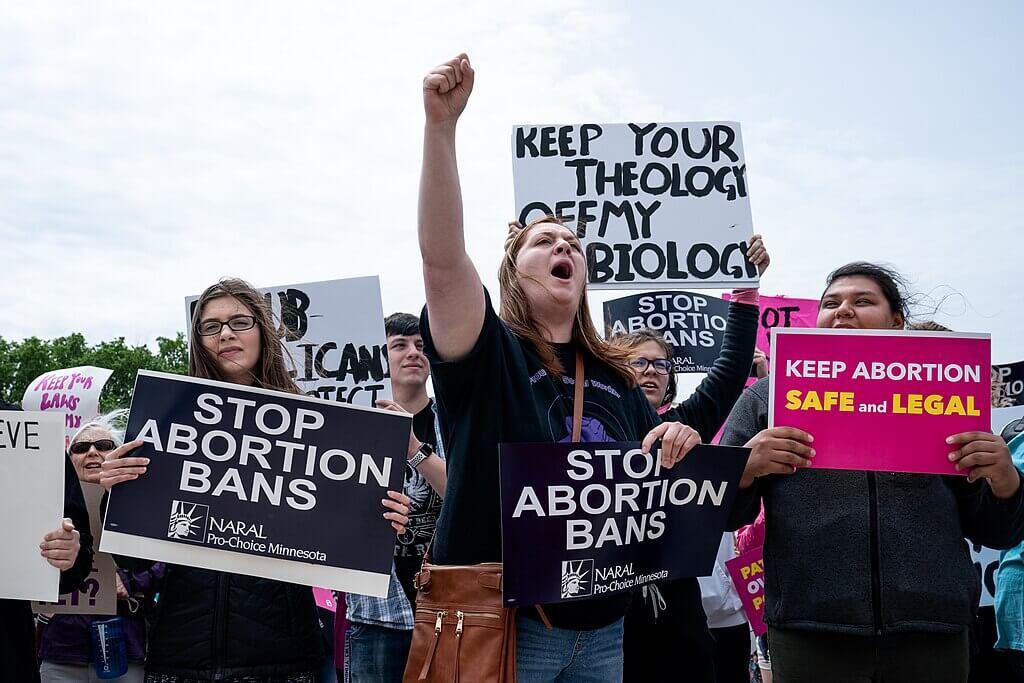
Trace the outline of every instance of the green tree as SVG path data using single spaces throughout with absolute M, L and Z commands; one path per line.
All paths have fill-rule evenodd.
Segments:
M 147 346 L 128 346 L 123 337 L 89 346 L 83 335 L 77 333 L 47 341 L 32 337 L 19 342 L 0 339 L 0 398 L 19 404 L 29 382 L 47 372 L 76 366 L 89 365 L 111 369 L 113 373 L 101 396 L 101 410 L 105 412 L 116 408 L 129 406 L 137 372 L 142 369 L 179 374 L 187 374 L 188 349 L 183 334 L 179 333 L 175 338 L 157 337 L 158 352 L 154 354 Z

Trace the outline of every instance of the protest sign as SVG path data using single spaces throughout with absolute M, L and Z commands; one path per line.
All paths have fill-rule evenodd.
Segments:
M 314 595 L 314 599 L 317 606 L 332 612 L 337 612 L 339 598 L 336 598 L 335 592 L 329 589 L 320 587 L 313 587 L 312 590 Z M 343 595 L 339 600 L 344 600 Z
M 94 554 L 92 567 L 89 575 L 78 588 L 67 594 L 61 594 L 56 603 L 42 602 L 33 602 L 33 611 L 38 613 L 59 614 L 116 615 L 116 566 L 111 555 L 97 550 Z M 80 482 L 89 515 L 94 550 L 98 548 L 102 525 L 102 517 L 100 513 L 100 504 L 104 491 L 97 483 Z
M 1024 405 L 1024 361 L 1018 361 L 1018 362 L 993 366 L 999 379 L 1003 385 L 1003 395 L 1009 399 L 1011 405 L 1016 406 Z
M 745 256 L 753 232 L 740 127 L 734 122 L 705 122 L 701 123 L 649 123 L 515 126 L 512 137 L 516 216 L 523 225 L 546 214 L 558 215 L 577 232 L 586 250 L 590 286 L 605 289 L 676 287 L 725 288 L 757 284 L 758 272 Z
M 990 340 L 987 334 L 866 330 L 772 329 L 774 369 L 770 376 L 769 425 L 797 427 L 813 435 L 816 454 L 810 466 L 821 468 L 966 475 L 967 471 L 958 471 L 947 457 L 953 449 L 944 441 L 950 435 L 970 431 L 989 431 L 991 418 L 990 395 Z
M 1000 435 L 1008 442 L 1018 435 L 1024 432 L 1024 406 L 1011 406 L 1013 407 L 992 408 L 992 432 L 997 435 Z
M 726 566 L 738 594 L 743 604 L 744 610 L 751 628 L 757 637 L 767 632 L 767 626 L 763 620 L 765 593 L 763 549 L 759 547 L 742 554 L 726 562 Z
M 133 455 L 151 458 L 146 475 L 119 485 L 111 493 L 100 546 L 105 552 L 380 596 L 387 595 L 395 544 L 394 531 L 382 516 L 381 500 L 388 490 L 401 490 L 411 425 L 410 415 L 220 382 L 140 371 L 135 385 L 126 438 L 146 441 Z
M 41 556 L 39 545 L 46 534 L 59 528 L 63 519 L 64 501 L 65 456 L 63 447 L 65 418 L 56 412 L 0 411 L 0 464 L 4 473 L 0 480 L 0 530 L 0 544 L 5 554 L 0 566 L 0 598 L 54 601 L 58 599 L 59 571 Z
M 1001 551 L 972 543 L 967 541 L 973 563 L 981 581 L 981 589 L 979 607 L 993 606 L 996 588 L 996 573 L 998 569 Z
M 90 366 L 81 366 L 44 373 L 29 383 L 23 395 L 22 406 L 25 411 L 58 411 L 64 415 L 65 433 L 65 449 L 74 435 L 84 423 L 98 415 L 100 395 L 104 386 L 112 374 L 111 370 Z
M 639 443 L 606 443 L 529 443 L 500 445 L 503 567 L 503 596 L 506 605 L 556 603 L 629 590 L 651 581 L 708 575 L 712 568 L 749 449 L 699 445 L 671 469 L 661 469 L 660 458 L 642 454 Z
M 285 360 L 296 383 L 305 393 L 322 399 L 373 407 L 377 399 L 391 399 L 391 391 L 379 280 L 376 276 L 259 288 L 274 312 L 285 353 Z M 191 337 L 193 310 L 199 296 L 186 297 L 186 329 Z M 190 345 L 197 341 L 190 338 Z
M 675 373 L 707 373 L 719 354 L 727 321 L 729 304 L 721 299 L 687 292 L 653 292 L 614 299 L 603 303 L 606 337 L 633 332 L 643 328 L 651 328 L 661 332 L 674 351 L 673 360 Z
M 787 328 L 816 328 L 819 301 L 815 299 L 806 299 L 783 296 L 770 296 L 760 295 L 759 304 L 760 309 L 758 330 L 755 346 L 770 357 L 770 331 L 776 327 Z M 722 298 L 728 302 L 732 298 L 730 293 L 724 293 Z

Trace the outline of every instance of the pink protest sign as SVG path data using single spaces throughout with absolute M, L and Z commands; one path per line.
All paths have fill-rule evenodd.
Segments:
M 961 474 L 947 458 L 953 448 L 944 442 L 949 435 L 971 431 L 990 431 L 990 340 L 988 334 L 970 334 L 868 330 L 774 329 L 773 334 L 774 371 L 770 374 L 769 426 L 794 426 L 813 435 L 816 454 L 811 466 L 821 468 L 943 474 Z
M 760 295 L 759 300 L 760 315 L 756 346 L 771 358 L 770 349 L 770 331 L 775 328 L 812 328 L 816 327 L 817 316 L 819 301 L 815 299 L 807 299 L 782 296 L 768 296 Z M 729 300 L 732 296 L 728 293 L 723 295 L 723 299 Z
M 326 609 L 332 612 L 336 612 L 338 606 L 332 590 L 330 589 L 319 587 L 313 587 L 312 589 L 316 605 L 321 608 Z
M 764 602 L 764 566 L 762 548 L 757 547 L 726 562 L 726 566 L 737 592 L 741 599 L 748 620 L 755 635 L 760 636 L 767 632 L 767 625 L 763 622 Z

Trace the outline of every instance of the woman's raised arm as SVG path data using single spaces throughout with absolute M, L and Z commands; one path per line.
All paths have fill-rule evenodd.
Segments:
M 481 280 L 465 249 L 462 200 L 456 154 L 455 134 L 457 122 L 465 107 L 473 87 L 474 72 L 466 55 L 462 54 L 432 69 L 423 82 L 425 118 L 424 141 L 419 198 L 418 232 L 431 334 L 437 353 L 445 360 L 457 360 L 467 355 L 475 344 L 483 323 L 485 302 Z

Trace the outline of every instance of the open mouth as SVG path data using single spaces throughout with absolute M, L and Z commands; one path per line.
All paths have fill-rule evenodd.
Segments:
M 651 381 L 641 382 L 640 385 L 644 390 L 658 390 L 659 386 L 655 382 Z
M 562 261 L 554 266 L 551 271 L 551 275 L 558 279 L 565 281 L 571 281 L 573 273 L 571 263 Z

